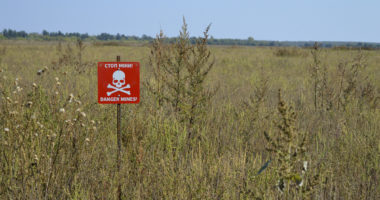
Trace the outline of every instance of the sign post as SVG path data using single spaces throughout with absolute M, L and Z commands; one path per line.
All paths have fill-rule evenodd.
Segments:
M 128 104 L 132 103 L 137 104 L 140 100 L 140 80 L 139 67 L 140 67 L 138 62 L 120 62 L 120 56 L 117 55 L 116 62 L 98 62 L 98 103 L 103 104 L 117 104 L 117 161 L 116 165 L 118 173 L 120 172 L 121 160 L 121 104 Z M 118 199 L 121 199 L 121 185 L 119 181 L 117 192 Z
M 117 148 L 117 172 L 120 173 L 121 159 L 120 160 L 121 150 L 121 131 L 120 127 L 121 121 L 121 105 L 119 102 L 117 105 Z M 119 180 L 118 183 L 118 187 L 117 192 L 118 200 L 121 200 L 121 185 Z M 120 56 L 117 56 L 116 60 L 118 61 L 116 62 L 120 62 Z

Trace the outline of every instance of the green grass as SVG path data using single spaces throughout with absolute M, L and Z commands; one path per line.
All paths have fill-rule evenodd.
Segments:
M 333 91 L 331 96 L 318 96 L 319 102 L 333 102 L 330 110 L 320 106 L 315 109 L 314 96 L 314 82 L 310 70 L 314 63 L 310 49 L 288 48 L 211 46 L 210 50 L 215 62 L 204 83 L 204 88 L 217 91 L 204 109 L 206 114 L 200 116 L 192 130 L 197 134 L 188 145 L 188 125 L 176 117 L 169 105 L 158 106 L 153 96 L 143 84 L 153 81 L 153 69 L 149 62 L 150 46 L 111 46 L 87 43 L 82 55 L 82 66 L 77 63 L 77 49 L 72 42 L 71 58 L 62 63 L 57 62 L 66 53 L 57 51 L 58 42 L 1 41 L 0 46 L 0 199 L 116 199 L 118 182 L 122 183 L 122 199 L 352 199 L 380 199 L 380 78 L 380 51 L 363 51 L 365 65 L 355 77 L 356 82 L 354 90 L 346 95 L 340 92 L 339 63 L 347 63 L 343 86 L 348 88 L 348 82 L 352 77 L 348 72 L 354 62 L 353 58 L 361 53 L 356 50 L 322 49 L 319 55 L 321 65 L 326 66 L 328 85 L 318 91 Z M 122 61 L 137 61 L 141 63 L 141 103 L 137 105 L 122 105 L 122 164 L 120 172 L 116 172 L 116 106 L 97 104 L 97 61 L 115 61 L 118 54 Z M 282 101 L 297 114 L 291 117 L 295 135 L 289 143 L 280 135 L 287 134 L 278 127 L 285 118 L 279 111 L 278 89 L 282 89 Z M 304 134 L 307 140 L 304 154 L 294 157 L 287 150 L 290 145 L 294 150 Z M 280 141 L 277 153 L 268 150 L 271 146 L 263 132 Z M 287 187 L 282 191 L 277 190 L 280 179 L 287 180 Z M 257 173 L 270 158 L 274 159 L 258 176 Z M 302 161 L 308 161 L 308 170 L 302 174 Z M 301 187 L 296 183 L 300 176 L 305 183 Z M 364 92 L 368 83 L 372 88 L 368 94 Z M 37 71 L 48 67 L 42 75 L 37 75 Z M 62 50 L 66 49 L 66 43 L 62 43 Z M 284 153 L 290 158 L 281 158 Z M 71 93 L 74 97 L 69 101 Z

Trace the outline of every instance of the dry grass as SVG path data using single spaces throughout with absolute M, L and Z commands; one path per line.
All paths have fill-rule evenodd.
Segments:
M 276 49 L 248 47 L 208 47 L 211 53 L 210 62 L 215 58 L 214 65 L 201 84 L 203 91 L 216 91 L 201 109 L 184 120 L 176 115 L 171 103 L 157 104 L 157 97 L 145 86 L 157 86 L 154 71 L 157 67 L 151 53 L 152 48 L 144 46 L 109 46 L 86 44 L 70 44 L 71 51 L 67 50 L 67 43 L 62 43 L 59 51 L 57 43 L 23 42 L 1 41 L 0 46 L 0 107 L 0 199 L 116 199 L 118 181 L 122 183 L 122 199 L 342 199 L 380 199 L 380 142 L 379 71 L 380 51 L 335 50 L 323 49 L 314 57 L 310 49 L 296 49 L 306 56 L 276 56 Z M 122 61 L 140 61 L 142 85 L 140 105 L 122 105 L 122 164 L 120 173 L 116 173 L 116 105 L 97 105 L 96 90 L 96 61 L 114 61 L 116 55 L 121 55 Z M 195 117 L 191 131 L 195 136 L 189 149 L 189 120 Z M 316 57 L 321 70 L 312 75 L 310 68 L 315 63 Z M 307 169 L 303 169 L 304 160 L 308 162 Z M 280 99 L 278 89 L 282 89 Z

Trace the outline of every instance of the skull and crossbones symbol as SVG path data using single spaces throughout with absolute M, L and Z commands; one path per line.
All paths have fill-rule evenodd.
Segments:
M 125 90 L 130 88 L 130 86 L 128 83 L 125 87 L 124 85 L 126 84 L 125 79 L 125 73 L 119 69 L 113 73 L 113 79 L 112 84 L 114 85 L 108 84 L 107 88 L 114 89 L 113 91 L 107 92 L 107 96 L 109 96 L 116 92 L 121 92 L 126 94 L 131 95 L 130 91 L 127 90 Z

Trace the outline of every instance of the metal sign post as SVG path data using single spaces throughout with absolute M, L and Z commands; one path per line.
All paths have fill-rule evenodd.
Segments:
M 121 163 L 121 104 L 135 104 L 139 103 L 140 99 L 140 74 L 139 70 L 140 64 L 137 62 L 120 62 L 120 56 L 116 56 L 116 62 L 98 62 L 98 103 L 103 104 L 117 104 L 117 152 L 116 169 L 118 174 L 120 173 Z M 117 198 L 121 199 L 122 195 L 121 188 L 121 183 L 118 179 L 117 194 Z
M 121 123 L 121 105 L 119 102 L 117 105 L 117 148 L 118 146 L 117 153 L 117 173 L 120 173 L 121 160 L 120 155 L 121 157 L 121 127 L 120 129 Z M 121 200 L 122 193 L 121 192 L 121 186 L 120 179 L 118 180 L 118 184 L 117 195 L 119 200 Z M 116 60 L 118 61 L 116 62 L 120 62 L 120 56 L 117 56 Z M 120 95 L 119 96 L 120 98 Z

